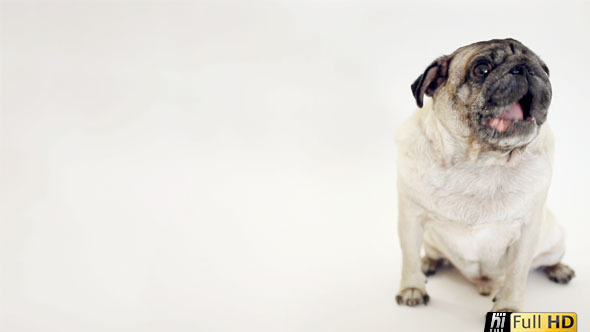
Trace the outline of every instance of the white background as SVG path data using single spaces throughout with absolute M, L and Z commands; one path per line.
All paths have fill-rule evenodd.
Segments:
M 395 150 L 393 132 L 416 109 L 409 86 L 433 59 L 474 41 L 510 37 L 519 39 L 543 58 L 550 67 L 554 94 L 549 120 L 556 135 L 556 161 L 549 203 L 569 233 L 566 261 L 578 274 L 569 286 L 552 284 L 539 272 L 530 274 L 525 311 L 575 311 L 580 316 L 580 332 L 590 317 L 588 197 L 590 161 L 589 152 L 590 3 L 541 1 L 477 3 L 473 1 L 430 2 L 422 1 L 237 1 L 231 2 L 137 1 L 3 2 L 1 20 L 0 207 L 0 331 L 42 331 L 480 331 L 492 300 L 481 296 L 452 269 L 432 277 L 427 286 L 432 300 L 430 306 L 417 308 L 398 307 L 394 300 L 400 280 L 400 253 L 396 231 Z

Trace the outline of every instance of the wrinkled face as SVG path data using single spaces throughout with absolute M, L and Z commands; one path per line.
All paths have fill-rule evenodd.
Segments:
M 516 40 L 505 39 L 477 43 L 460 48 L 451 55 L 435 61 L 436 72 L 431 77 L 435 76 L 435 81 L 431 81 L 423 91 L 428 95 L 432 95 L 436 104 L 447 104 L 453 107 L 444 107 L 444 112 L 455 112 L 456 114 L 443 114 L 443 119 L 459 121 L 472 137 L 478 141 L 495 149 L 510 149 L 528 144 L 535 138 L 541 125 L 545 122 L 552 94 L 547 67 L 538 56 Z M 423 76 L 428 76 L 428 69 Z

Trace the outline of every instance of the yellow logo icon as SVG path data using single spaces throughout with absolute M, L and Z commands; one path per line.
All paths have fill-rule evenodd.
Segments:
M 510 332 L 547 332 L 551 331 L 560 332 L 577 332 L 577 317 L 576 313 L 512 313 L 510 316 Z
M 484 332 L 573 332 L 577 332 L 577 317 L 576 313 L 561 312 L 557 313 L 555 312 L 551 313 L 547 312 L 543 313 L 522 313 L 518 312 L 512 313 L 500 312 L 488 312 Z

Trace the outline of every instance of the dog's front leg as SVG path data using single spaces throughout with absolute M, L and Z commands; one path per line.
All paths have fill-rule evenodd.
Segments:
M 505 278 L 503 284 L 495 298 L 495 304 L 490 311 L 507 311 L 516 312 L 520 310 L 523 303 L 527 281 L 539 237 L 541 222 L 540 218 L 542 214 L 539 210 L 534 217 L 521 228 L 521 237 L 513 244 L 508 248 L 505 258 Z
M 400 195 L 399 202 L 398 234 L 402 251 L 402 274 L 400 290 L 396 297 L 397 304 L 405 304 L 409 306 L 415 306 L 421 304 L 428 304 L 429 298 L 425 289 L 426 278 L 421 269 L 421 260 L 420 253 L 423 240 L 423 218 L 421 218 L 421 209 L 408 199 Z

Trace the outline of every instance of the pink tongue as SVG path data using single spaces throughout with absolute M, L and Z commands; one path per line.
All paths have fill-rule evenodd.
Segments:
M 502 119 L 513 120 L 523 120 L 523 115 L 524 117 L 523 111 L 519 102 L 516 102 L 513 104 L 505 111 L 498 117 Z

